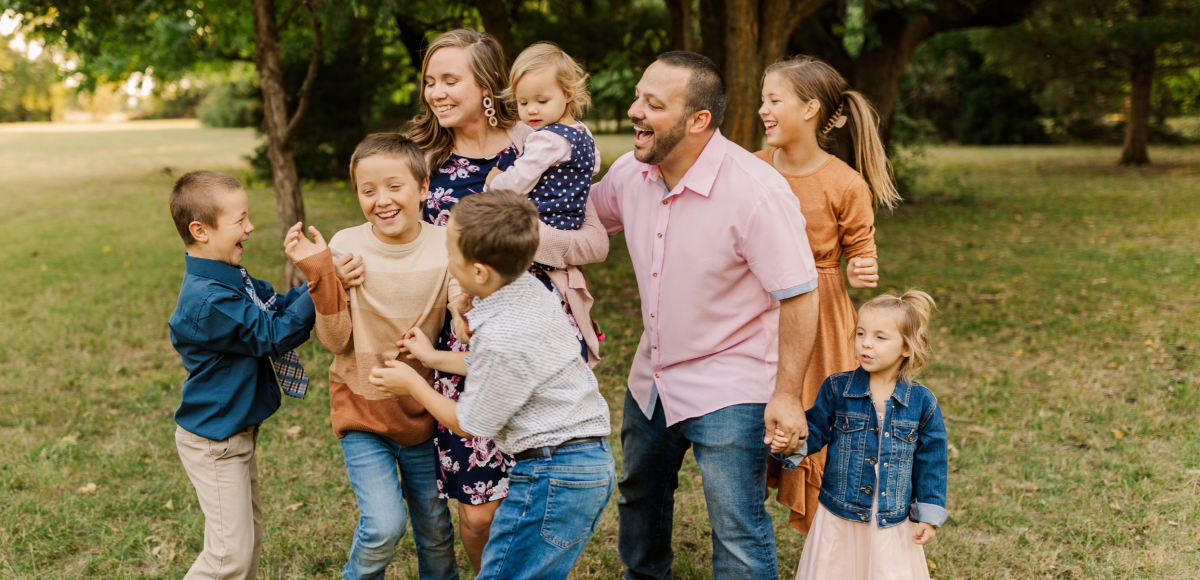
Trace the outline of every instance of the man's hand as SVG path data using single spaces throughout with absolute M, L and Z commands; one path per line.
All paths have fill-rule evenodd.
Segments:
M 795 453 L 806 441 L 808 430 L 804 409 L 798 397 L 788 395 L 777 391 L 771 398 L 766 407 L 764 414 L 764 420 L 766 427 L 766 432 L 763 443 L 771 446 L 773 452 L 786 456 Z M 777 450 L 781 445 L 783 449 Z
M 401 354 L 406 354 L 406 358 L 410 360 L 416 359 L 424 363 L 430 359 L 437 352 L 433 345 L 423 332 L 419 329 L 414 327 L 407 332 L 402 340 L 396 343 Z
M 503 174 L 503 171 L 496 167 L 493 167 L 485 179 L 485 185 L 490 187 L 493 180 L 499 175 Z
M 372 369 L 369 381 L 382 394 L 393 396 L 402 396 L 411 395 L 415 385 L 425 385 L 424 379 L 412 368 L 403 362 L 392 360 L 383 362 L 384 367 L 376 367 Z
M 846 271 L 848 282 L 851 287 L 856 289 L 877 287 L 879 278 L 878 273 L 878 264 L 876 258 L 854 258 L 847 261 Z
M 337 275 L 343 286 L 344 290 L 348 290 L 353 287 L 361 286 L 365 280 L 365 265 L 364 267 L 362 256 L 356 256 L 352 253 L 347 253 L 337 260 L 335 260 L 335 267 Z
M 924 522 L 917 522 L 917 532 L 913 537 L 914 543 L 924 546 L 932 542 L 938 531 L 932 525 Z
M 302 222 L 298 222 L 288 230 L 285 237 L 284 244 L 285 253 L 293 262 L 297 263 L 307 258 L 320 253 L 328 249 L 327 245 L 319 231 L 313 226 L 308 226 L 308 231 L 315 241 L 315 243 L 308 240 L 301 231 L 303 226 Z

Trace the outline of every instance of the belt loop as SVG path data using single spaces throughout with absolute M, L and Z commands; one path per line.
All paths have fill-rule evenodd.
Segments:
M 550 460 L 552 456 L 551 447 L 549 446 L 545 446 L 541 448 L 542 452 L 543 458 L 547 460 Z

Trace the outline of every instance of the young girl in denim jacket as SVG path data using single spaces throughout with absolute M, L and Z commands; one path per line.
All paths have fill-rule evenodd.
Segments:
M 911 289 L 900 296 L 885 293 L 859 308 L 854 344 L 859 369 L 829 376 L 822 384 L 815 404 L 807 413 L 809 432 L 807 444 L 783 461 L 786 468 L 793 469 L 802 458 L 829 446 L 817 511 L 797 570 L 797 580 L 836 578 L 840 580 L 929 579 L 923 548 L 946 520 L 947 436 L 940 409 L 932 392 L 912 379 L 927 360 L 928 322 L 935 302 L 927 293 Z M 777 430 L 771 451 L 778 453 L 789 443 L 785 434 Z

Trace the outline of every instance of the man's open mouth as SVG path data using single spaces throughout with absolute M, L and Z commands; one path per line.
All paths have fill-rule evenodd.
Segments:
M 647 128 L 635 127 L 635 145 L 642 145 L 649 141 L 653 136 L 654 132 Z

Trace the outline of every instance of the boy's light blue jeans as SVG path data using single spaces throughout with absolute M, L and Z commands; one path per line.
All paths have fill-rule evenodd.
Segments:
M 481 572 L 475 580 L 565 579 L 594 532 L 615 486 L 614 462 L 607 440 L 570 446 L 557 451 L 552 457 L 519 461 L 509 472 L 510 492 L 496 512 L 482 557 Z
M 618 548 L 625 566 L 624 580 L 664 580 L 672 578 L 672 543 L 674 494 L 679 484 L 679 471 L 689 446 L 700 468 L 712 531 L 713 577 L 717 580 L 778 580 L 778 570 L 773 524 L 766 507 L 766 463 L 769 447 L 763 444 L 765 404 L 738 404 L 667 426 L 661 401 L 656 405 L 652 418 L 647 418 L 632 396 L 627 393 L 621 434 L 623 450 L 623 475 L 620 484 Z
M 437 455 L 432 439 L 418 445 L 402 446 L 385 437 L 365 432 L 350 431 L 340 440 L 347 472 L 355 493 L 361 516 L 355 532 L 348 562 L 343 569 L 343 580 L 382 580 L 395 548 L 406 531 L 406 503 L 408 507 L 407 519 L 411 519 L 417 555 L 419 577 L 423 580 L 456 580 L 458 575 L 451 518 L 445 500 L 437 497 Z

